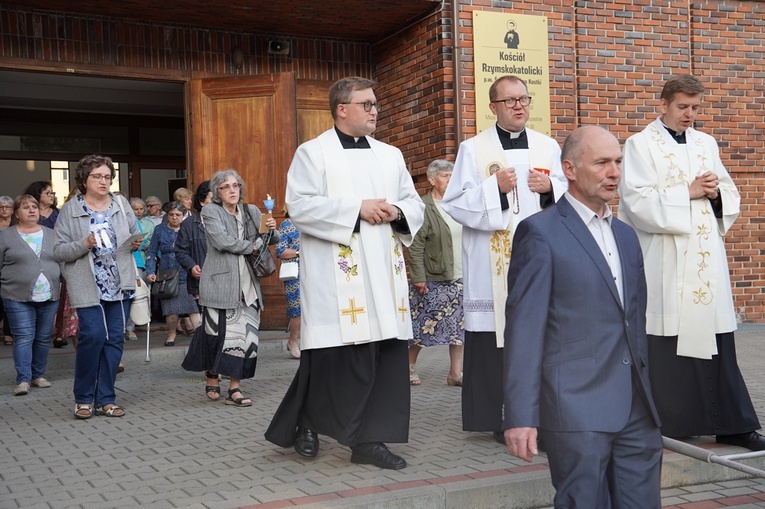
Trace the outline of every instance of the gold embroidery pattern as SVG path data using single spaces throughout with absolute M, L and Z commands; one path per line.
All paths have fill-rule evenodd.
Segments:
M 354 298 L 349 298 L 349 308 L 344 309 L 340 310 L 342 316 L 350 316 L 352 325 L 357 325 L 357 319 L 356 314 L 362 314 L 366 312 L 364 307 L 356 307 Z
M 714 230 L 712 223 L 715 219 L 708 200 L 704 200 L 702 209 L 700 213 L 699 224 L 696 225 L 696 231 L 692 233 L 689 239 L 689 251 L 692 242 L 697 246 L 696 257 L 696 273 L 699 286 L 691 292 L 693 296 L 693 303 L 707 306 L 712 304 L 714 299 L 711 282 L 704 272 L 708 270 L 714 270 L 714 267 L 710 267 L 707 260 L 711 255 L 710 251 L 705 247 L 705 243 L 709 242 Z M 666 151 L 666 143 L 663 138 L 663 134 L 656 126 L 652 124 L 650 138 L 652 142 L 656 143 L 668 164 L 667 176 L 665 180 L 666 189 L 680 185 L 690 186 L 690 176 L 683 171 L 675 162 L 675 154 Z M 707 163 L 708 159 L 704 152 L 704 145 L 701 138 L 694 137 L 693 141 L 695 148 L 701 152 L 696 156 L 698 161 L 701 174 L 706 173 L 709 169 Z
M 498 230 L 492 236 L 490 242 L 490 247 L 491 251 L 498 254 L 499 256 L 497 260 L 495 269 L 497 275 L 504 275 L 506 271 L 509 259 L 510 259 L 512 250 L 512 239 L 509 231 L 503 230 Z

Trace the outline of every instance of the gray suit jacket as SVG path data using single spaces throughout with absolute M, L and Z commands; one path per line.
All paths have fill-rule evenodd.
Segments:
M 238 239 L 237 220 L 220 205 L 213 203 L 204 206 L 201 213 L 205 226 L 207 242 L 207 251 L 199 286 L 199 305 L 219 309 L 235 309 L 241 300 L 241 284 L 239 280 L 239 256 L 252 253 L 254 242 L 260 237 L 256 234 L 244 239 Z M 254 223 L 247 214 L 243 215 L 247 221 L 246 232 L 258 232 L 261 219 L 261 213 L 258 208 L 252 205 L 238 204 L 239 214 L 244 214 L 244 206 L 248 206 Z M 260 285 L 252 267 L 248 264 L 249 273 L 257 292 L 261 310 L 263 306 L 263 298 Z M 278 234 L 274 231 L 271 244 L 278 242 Z
M 622 263 L 624 307 L 620 302 L 609 266 L 587 227 L 567 200 L 563 198 L 549 208 L 521 222 L 515 234 L 508 281 L 504 359 L 505 414 L 503 428 L 536 427 L 553 431 L 584 431 L 615 432 L 623 429 L 629 418 L 633 391 L 633 374 L 638 396 L 643 398 L 658 427 L 659 420 L 650 391 L 647 364 L 647 342 L 645 330 L 646 288 L 642 255 L 635 231 L 614 217 L 612 227 Z

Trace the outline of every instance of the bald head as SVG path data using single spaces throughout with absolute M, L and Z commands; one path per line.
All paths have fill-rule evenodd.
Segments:
M 621 169 L 622 155 L 619 141 L 607 130 L 599 126 L 584 126 L 574 130 L 566 139 L 563 146 L 561 157 L 564 173 L 569 181 L 569 193 L 600 216 L 605 212 L 606 203 L 615 197 L 618 184 L 621 177 Z

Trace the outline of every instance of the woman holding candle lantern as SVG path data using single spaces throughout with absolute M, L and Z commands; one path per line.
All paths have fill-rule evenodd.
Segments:
M 204 309 L 202 326 L 195 336 L 183 366 L 190 370 L 205 369 L 207 378 L 206 395 L 211 400 L 220 400 L 219 375 L 230 376 L 230 387 L 225 401 L 227 405 L 251 406 L 251 399 L 245 397 L 240 388 L 240 379 L 253 377 L 257 363 L 258 340 L 257 334 L 263 302 L 260 285 L 253 268 L 247 261 L 247 255 L 259 252 L 264 245 L 264 237 L 270 236 L 268 243 L 276 243 L 279 236 L 273 233 L 277 223 L 271 217 L 264 222 L 270 233 L 260 235 L 261 211 L 255 206 L 242 203 L 246 184 L 233 168 L 215 172 L 210 181 L 213 202 L 203 208 L 201 214 L 206 230 L 208 249 L 200 280 L 199 303 Z

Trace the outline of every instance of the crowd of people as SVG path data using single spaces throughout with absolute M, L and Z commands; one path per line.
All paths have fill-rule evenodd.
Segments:
M 180 188 L 164 211 L 158 197 L 127 200 L 108 190 L 115 172 L 109 157 L 87 156 L 76 167 L 77 190 L 59 211 L 49 183 L 39 183 L 15 200 L 0 196 L 0 289 L 17 371 L 16 395 L 51 383 L 43 377 L 50 337 L 66 341 L 70 332 L 52 333 L 54 315 L 71 306 L 79 320 L 74 390 L 77 418 L 125 415 L 115 401 L 114 384 L 124 340 L 136 337 L 127 318 L 137 278 L 153 282 L 159 270 L 179 270 L 178 295 L 160 301 L 168 328 L 167 346 L 173 346 L 176 330 L 195 333 L 182 367 L 205 372 L 207 398 L 238 407 L 253 405 L 239 384 L 255 374 L 263 298 L 257 269 L 272 243 L 280 263 L 298 266 L 284 282 L 290 333 L 287 351 L 300 365 L 265 434 L 268 441 L 309 458 L 319 454 L 321 434 L 351 448 L 350 462 L 402 470 L 407 461 L 385 444 L 408 442 L 411 387 L 423 385 L 415 364 L 422 347 L 449 345 L 448 386 L 462 388 L 462 426 L 464 431 L 487 432 L 513 455 L 529 462 L 544 447 L 556 493 L 555 507 L 660 507 L 661 436 L 715 435 L 717 442 L 765 451 L 765 439 L 737 363 L 734 339 L 736 322 L 723 237 L 739 214 L 740 196 L 721 159 L 715 139 L 693 128 L 706 88 L 692 75 L 675 75 L 664 83 L 658 105 L 659 116 L 622 145 L 607 129 L 593 124 L 572 129 L 561 148 L 556 140 L 528 127 L 532 97 L 523 78 L 503 75 L 489 88 L 489 106 L 497 124 L 460 144 L 455 163 L 436 159 L 426 170 L 431 189 L 421 198 L 398 148 L 373 139 L 380 110 L 373 81 L 355 76 L 337 81 L 328 93 L 334 127 L 298 147 L 287 176 L 285 219 L 276 233 L 276 222 L 243 201 L 246 183 L 234 169 L 221 170 L 194 192 Z M 608 205 L 618 194 L 621 200 L 617 219 Z M 230 380 L 225 399 L 219 387 L 223 378 Z

